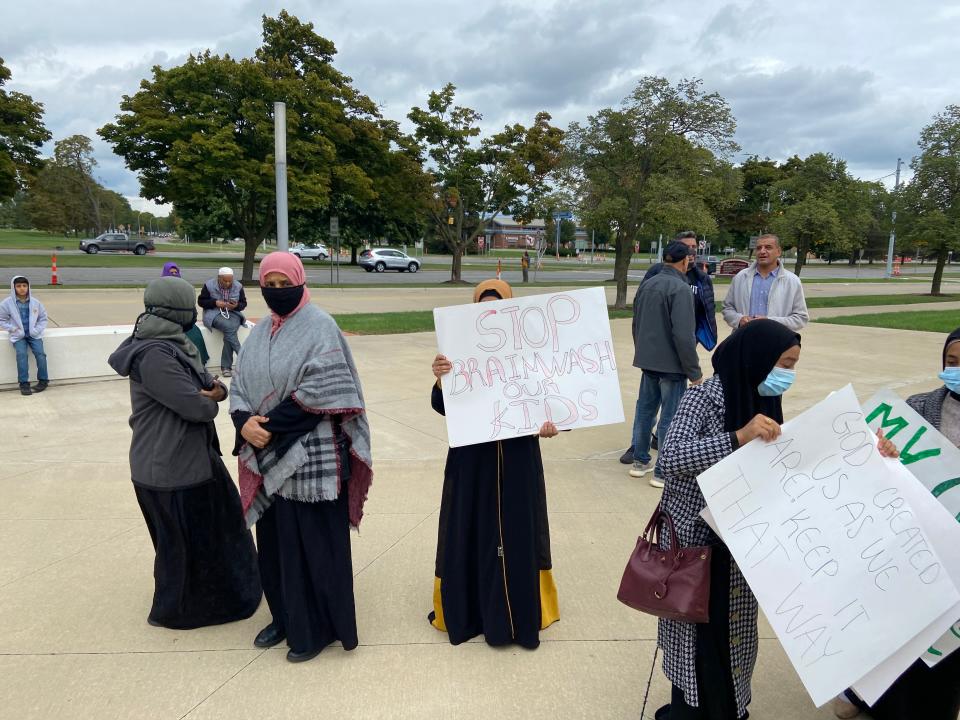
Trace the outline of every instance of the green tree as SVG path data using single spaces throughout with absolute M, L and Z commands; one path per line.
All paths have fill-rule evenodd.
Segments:
M 960 105 L 949 105 L 922 129 L 918 143 L 921 153 L 913 158 L 911 164 L 914 176 L 903 192 L 903 204 L 907 211 L 908 229 L 904 236 L 936 254 L 936 263 L 931 288 L 931 295 L 940 295 L 944 267 L 951 251 L 960 250 Z
M 42 122 L 43 105 L 33 100 L 30 96 L 17 92 L 7 92 L 3 86 L 11 79 L 11 72 L 0 57 L 0 201 L 14 196 L 18 190 L 26 188 L 30 179 L 42 166 L 38 148 L 52 136 Z
M 761 159 L 756 156 L 751 156 L 738 167 L 742 180 L 741 187 L 736 202 L 720 220 L 721 229 L 729 232 L 735 239 L 737 247 L 746 248 L 750 237 L 768 231 L 775 192 L 775 185 L 783 179 L 784 172 L 777 162 L 768 158 Z
M 815 153 L 804 159 L 795 156 L 787 160 L 782 167 L 784 178 L 774 185 L 774 200 L 771 228 L 778 234 L 786 247 L 795 246 L 797 254 L 794 271 L 800 275 L 809 253 L 833 252 L 850 252 L 859 238 L 866 238 L 872 221 L 871 208 L 873 201 L 866 185 L 850 176 L 845 161 L 826 153 Z
M 442 90 L 430 93 L 425 110 L 414 106 L 408 116 L 416 128 L 415 137 L 421 146 L 421 151 L 431 160 L 432 197 L 427 211 L 433 234 L 441 238 L 452 253 L 451 282 L 461 282 L 461 260 L 466 249 L 499 214 L 507 213 L 521 219 L 531 219 L 542 212 L 544 198 L 548 190 L 547 176 L 558 166 L 562 156 L 562 131 L 550 124 L 551 116 L 545 112 L 538 113 L 530 127 L 517 124 L 506 126 L 502 131 L 481 139 L 481 114 L 470 108 L 455 105 L 455 85 L 447 84 Z
M 245 238 L 243 280 L 252 281 L 256 249 L 275 227 L 273 100 L 287 102 L 287 142 L 288 198 L 291 223 L 301 214 L 365 207 L 376 198 L 375 184 L 368 172 L 368 156 L 387 146 L 376 105 L 352 86 L 351 81 L 331 64 L 336 51 L 333 43 L 315 33 L 312 26 L 283 11 L 275 18 L 263 17 L 262 44 L 253 58 L 239 60 L 206 52 L 189 57 L 183 65 L 166 70 L 157 66 L 135 95 L 124 97 L 116 121 L 100 129 L 99 133 L 140 177 L 143 196 L 161 202 L 173 202 L 183 214 L 194 202 L 207 205 L 221 198 L 229 211 L 230 234 Z
M 723 159 L 739 148 L 732 138 L 737 124 L 725 100 L 716 93 L 704 93 L 700 80 L 681 80 L 675 87 L 662 77 L 644 77 L 619 109 L 607 108 L 588 118 L 585 124 L 572 123 L 567 134 L 566 181 L 574 187 L 579 200 L 580 214 L 588 226 L 609 226 L 614 236 L 616 253 L 614 275 L 617 284 L 616 307 L 626 308 L 627 278 L 630 259 L 641 233 L 652 235 L 690 229 L 709 235 L 717 229 L 715 215 L 724 203 L 735 202 L 739 177 Z M 719 200 L 713 195 L 721 190 Z

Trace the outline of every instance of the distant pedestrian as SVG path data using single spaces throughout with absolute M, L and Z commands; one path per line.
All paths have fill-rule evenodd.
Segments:
M 753 320 L 765 318 L 778 322 L 795 331 L 803 329 L 810 320 L 801 283 L 799 277 L 785 268 L 781 259 L 782 251 L 778 236 L 766 233 L 758 239 L 756 250 L 756 261 L 738 273 L 733 279 L 723 304 L 723 318 L 731 328 L 741 327 Z
M 0 303 L 0 328 L 7 331 L 16 355 L 19 388 L 22 395 L 26 396 L 44 391 L 48 387 L 49 379 L 42 337 L 47 325 L 47 316 L 43 304 L 32 295 L 28 278 L 16 275 L 11 281 L 11 294 Z M 37 366 L 37 383 L 32 389 L 29 383 L 29 361 L 28 350 L 33 352 Z
M 199 353 L 202 364 L 205 368 L 209 360 L 209 354 L 201 331 L 195 322 L 185 333 L 186 337 L 195 345 Z M 164 264 L 161 276 L 166 277 L 182 277 L 180 269 L 176 263 L 171 261 Z
M 522 279 L 523 283 L 529 283 L 529 277 L 530 257 L 528 251 L 524 251 L 521 260 Z
M 242 285 L 234 279 L 233 270 L 228 267 L 221 267 L 216 278 L 209 279 L 204 285 L 199 296 L 198 303 L 203 310 L 203 323 L 210 330 L 218 330 L 224 335 L 224 341 L 221 356 L 221 372 L 224 377 L 231 377 L 234 354 L 240 351 L 240 344 L 237 333 L 245 321 L 242 311 L 247 307 L 247 300 Z
M 664 252 L 664 268 L 660 273 L 640 285 L 634 301 L 633 336 L 635 345 L 634 366 L 643 370 L 633 426 L 634 463 L 629 472 L 632 477 L 641 477 L 653 469 L 655 475 L 649 482 L 652 487 L 663 488 L 661 467 L 651 463 L 650 448 L 651 431 L 659 408 L 660 418 L 657 425 L 658 447 L 662 447 L 673 416 L 689 381 L 692 385 L 702 383 L 702 374 L 696 350 L 694 301 L 685 277 L 690 250 L 683 242 L 673 241 Z

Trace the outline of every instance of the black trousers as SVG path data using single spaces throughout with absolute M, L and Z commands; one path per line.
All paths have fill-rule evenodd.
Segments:
M 731 556 L 724 545 L 716 545 L 711 556 L 711 583 L 709 604 L 710 622 L 697 625 L 696 649 L 696 671 L 698 690 L 698 708 L 688 705 L 680 688 L 673 686 L 668 714 L 657 714 L 656 718 L 667 718 L 671 720 L 747 720 L 749 713 L 738 717 L 731 673 L 729 626 L 729 603 Z
M 275 623 L 286 631 L 288 646 L 296 652 L 308 652 L 321 649 L 338 640 L 349 651 L 358 645 L 353 586 L 353 573 L 349 529 L 347 486 L 345 482 L 340 496 L 336 501 L 308 503 L 276 498 L 257 523 L 257 539 L 261 578 L 265 595 Z

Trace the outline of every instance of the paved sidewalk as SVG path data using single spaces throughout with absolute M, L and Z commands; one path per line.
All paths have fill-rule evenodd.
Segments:
M 283 649 L 254 650 L 252 637 L 269 620 L 265 604 L 249 621 L 185 632 L 153 628 L 145 622 L 152 594 L 152 548 L 129 482 L 127 458 L 129 398 L 126 383 L 118 380 L 52 388 L 37 397 L 0 392 L 0 437 L 4 438 L 0 476 L 0 689 L 4 716 L 20 720 L 142 718 L 153 720 L 313 718 L 638 718 L 657 636 L 655 620 L 622 606 L 615 598 L 619 577 L 639 531 L 659 499 L 659 492 L 630 477 L 617 459 L 629 441 L 629 424 L 566 433 L 543 443 L 555 573 L 563 620 L 542 633 L 542 646 L 535 652 L 514 648 L 493 649 L 478 641 L 454 648 L 425 619 L 430 608 L 438 510 L 446 445 L 443 419 L 429 408 L 434 335 L 350 337 L 368 400 L 376 473 L 361 531 L 353 537 L 360 647 L 350 654 L 331 646 L 313 661 L 295 666 L 285 662 Z M 797 384 L 784 401 L 789 417 L 851 380 L 863 399 L 887 384 L 903 395 L 936 387 L 941 335 L 815 324 L 805 331 Z M 769 627 L 763 622 L 751 717 L 761 720 L 829 719 L 833 715 L 812 705 Z M 626 417 L 631 418 L 640 374 L 631 367 L 630 321 L 612 322 Z M 668 698 L 668 686 L 657 667 L 647 717 Z M 217 421 L 224 447 L 233 433 L 224 411 Z

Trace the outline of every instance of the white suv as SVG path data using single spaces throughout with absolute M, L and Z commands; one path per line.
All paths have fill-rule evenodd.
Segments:
M 383 248 L 364 250 L 358 261 L 360 266 L 368 272 L 383 272 L 387 270 L 396 270 L 400 272 L 407 272 L 416 273 L 420 268 L 420 261 L 398 250 Z
M 290 247 L 289 251 L 302 259 L 313 259 L 319 261 L 327 260 L 329 256 L 329 252 L 326 246 L 320 243 L 307 245 L 299 243 Z

